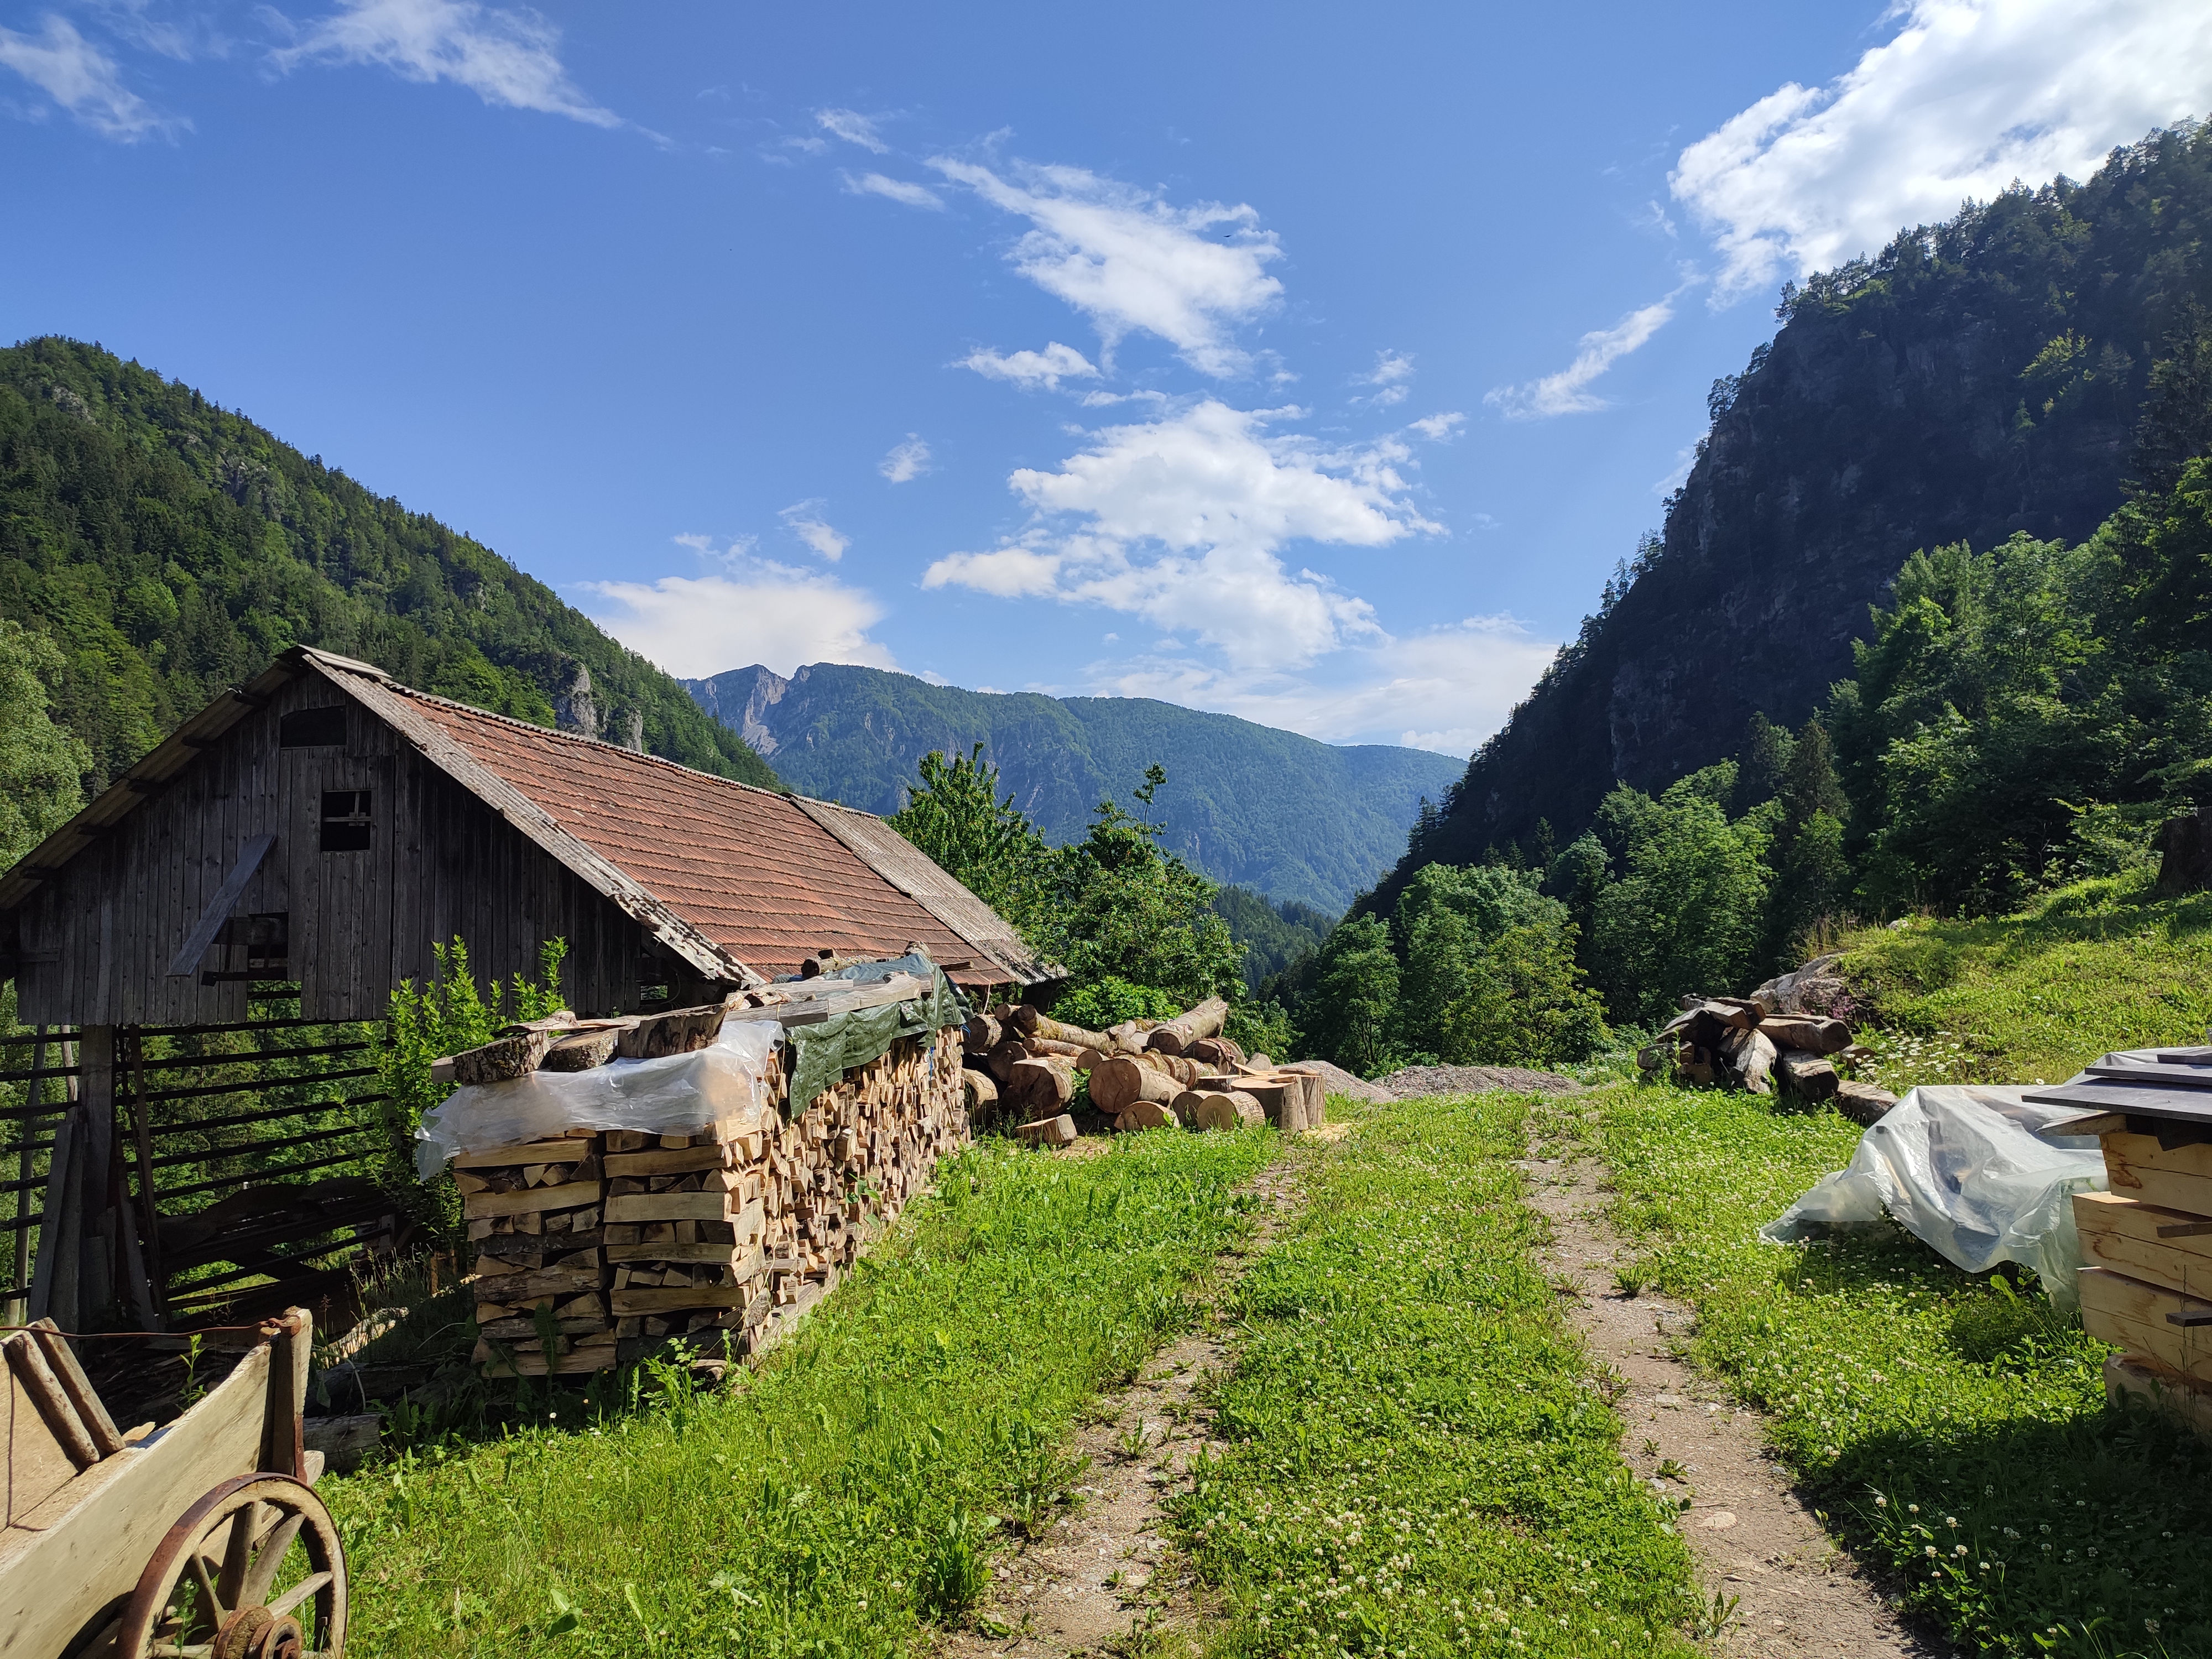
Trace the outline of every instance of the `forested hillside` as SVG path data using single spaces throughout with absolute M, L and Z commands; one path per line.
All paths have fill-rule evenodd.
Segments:
M 1240 720 L 1149 700 L 973 692 L 876 669 L 819 663 L 785 678 L 757 665 L 686 683 L 696 698 L 772 763 L 793 788 L 877 812 L 896 811 L 914 782 L 920 757 L 933 750 L 963 757 L 979 742 L 1019 808 L 1054 844 L 1080 841 L 1101 799 L 1126 799 L 1156 761 L 1170 776 L 1157 801 L 1165 847 L 1211 878 L 1338 913 L 1395 859 L 1425 799 L 1436 799 L 1462 768 L 1453 758 L 1388 745 L 1336 746 Z
M 0 616 L 52 641 L 60 658 L 48 671 L 55 716 L 89 749 L 86 787 L 95 790 L 221 690 L 251 678 L 289 645 L 311 644 L 373 662 L 410 684 L 511 715 L 625 743 L 708 770 L 775 787 L 775 774 L 731 731 L 703 714 L 679 685 L 487 547 L 368 489 L 187 387 L 91 344 L 46 337 L 0 350 Z
M 1517 843 L 1532 856 L 1544 823 L 1563 846 L 1591 823 L 1616 781 L 1650 792 L 1733 752 L 1754 712 L 1796 726 L 1852 671 L 1851 646 L 1909 555 L 1955 543 L 1985 550 L 2019 532 L 2045 541 L 2079 544 L 2120 505 L 2135 434 L 2154 362 L 2186 356 L 2212 293 L 2212 132 L 2191 124 L 2117 152 L 2089 181 L 2012 191 L 1784 294 L 1777 337 L 1711 392 L 1712 425 L 1684 486 L 1668 501 L 1662 535 L 1646 543 L 1504 730 L 1487 743 L 1372 902 L 1386 915 L 1413 872 L 1431 860 L 1465 865 Z

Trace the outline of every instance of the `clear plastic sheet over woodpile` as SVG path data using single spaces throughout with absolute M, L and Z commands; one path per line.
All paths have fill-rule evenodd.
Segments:
M 1765 1243 L 1787 1243 L 1817 1236 L 1821 1230 L 1869 1225 L 1887 1214 L 1954 1265 L 1977 1274 L 2008 1260 L 2033 1270 L 2055 1305 L 2074 1306 L 2079 1245 L 2070 1200 L 2075 1192 L 2107 1189 L 2105 1161 L 2095 1138 L 2045 1133 L 2085 1115 L 2078 1110 L 2029 1103 L 2020 1088 L 1929 1085 L 1916 1088 L 1863 1135 L 1849 1166 L 1823 1179 L 1759 1235 Z

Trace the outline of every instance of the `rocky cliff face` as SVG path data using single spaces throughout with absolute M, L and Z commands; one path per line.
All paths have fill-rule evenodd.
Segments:
M 1784 295 L 1782 328 L 1742 374 L 1715 384 L 1712 428 L 1663 527 L 1499 734 L 1478 754 L 1442 815 L 1381 888 L 1383 903 L 1422 863 L 1470 861 L 1514 842 L 1533 847 L 1540 819 L 1561 844 L 1581 831 L 1616 780 L 1650 791 L 1735 751 L 1754 711 L 1795 726 L 1820 708 L 1833 682 L 1852 672 L 1851 643 L 1912 551 L 1962 540 L 1980 548 L 2012 535 L 2081 538 L 2118 506 L 2149 368 L 2185 307 L 2212 295 L 2203 246 L 2212 227 L 2212 134 L 2191 128 L 2118 152 L 2089 184 L 2016 191 Z

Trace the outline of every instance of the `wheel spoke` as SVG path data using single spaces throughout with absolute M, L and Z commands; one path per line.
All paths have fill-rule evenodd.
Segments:
M 273 1617 L 281 1619 L 333 1582 L 333 1575 L 328 1571 L 321 1571 L 311 1575 L 267 1604 L 268 1609 Z
M 187 1564 L 205 1604 L 198 1617 L 211 1629 L 218 1626 L 231 1610 L 218 1593 L 216 1579 L 210 1570 L 212 1564 L 205 1555 L 195 1547 Z
M 266 1534 L 240 1587 L 239 1605 L 247 1606 L 265 1601 L 285 1556 L 307 1520 L 304 1512 L 295 1512 L 285 1516 Z
M 258 1500 L 246 1504 L 232 1516 L 219 1583 L 226 1608 L 234 1609 L 245 1604 L 240 1593 L 252 1562 L 252 1543 L 261 1528 L 263 1504 Z

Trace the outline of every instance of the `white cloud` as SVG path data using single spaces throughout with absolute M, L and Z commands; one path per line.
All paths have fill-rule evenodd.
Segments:
M 1410 422 L 1408 428 L 1433 441 L 1445 441 L 1454 435 L 1455 428 L 1464 424 L 1467 417 L 1459 411 L 1444 411 Z
M 800 501 L 781 510 L 780 515 L 787 526 L 811 551 L 830 562 L 837 562 L 851 544 L 849 538 L 837 532 L 819 516 L 820 501 Z
M 856 179 L 849 174 L 844 175 L 844 185 L 848 192 L 855 194 L 874 194 L 908 206 L 942 210 L 944 200 L 933 191 L 921 184 L 893 179 L 878 173 L 870 172 Z
M 990 349 L 978 349 L 957 363 L 987 377 L 1006 380 L 1028 389 L 1042 386 L 1056 391 L 1064 378 L 1097 378 L 1099 372 L 1079 351 L 1055 341 L 1049 343 L 1044 351 L 1021 350 L 1003 356 Z
M 1375 368 L 1364 375 L 1355 377 L 1356 382 L 1379 388 L 1367 398 L 1352 400 L 1380 407 L 1389 407 L 1404 400 L 1408 394 L 1408 384 L 1415 373 L 1412 356 L 1385 350 L 1378 351 Z
M 930 471 L 933 456 L 930 446 L 916 434 L 909 434 L 904 441 L 892 448 L 878 464 L 878 472 L 890 483 L 896 484 L 911 481 Z
M 1194 368 L 1215 377 L 1242 372 L 1251 361 L 1231 340 L 1234 325 L 1258 316 L 1278 300 L 1282 286 L 1264 267 L 1281 254 L 1273 233 L 1261 231 L 1254 209 L 1206 202 L 1176 209 L 1150 192 L 1073 167 L 1014 165 L 1010 180 L 980 165 L 939 156 L 929 165 L 1000 209 L 1029 220 L 1034 228 L 1019 239 L 1009 256 L 1020 273 L 1091 318 L 1109 352 L 1131 331 L 1146 331 L 1171 343 Z
M 1193 631 L 1241 672 L 1301 666 L 1352 640 L 1380 636 L 1371 606 L 1312 570 L 1287 568 L 1278 550 L 1297 539 L 1370 548 L 1439 528 L 1413 508 L 1396 466 L 1408 453 L 1395 439 L 1353 450 L 1324 451 L 1300 436 L 1268 437 L 1267 423 L 1290 411 L 1243 411 L 1210 399 L 1153 422 L 1105 428 L 1055 471 L 1016 471 L 1008 483 L 1036 513 L 1027 532 L 997 550 L 949 554 L 927 568 L 924 586 L 959 586 L 1006 598 L 1048 598 L 1139 615 L 1164 629 Z
M 125 142 L 189 128 L 191 123 L 161 113 L 123 84 L 118 64 L 59 15 L 49 14 L 44 18 L 42 33 L 31 37 L 0 27 L 0 65 L 22 76 L 81 123 L 103 136 Z
M 1629 313 L 1611 328 L 1584 334 L 1576 357 L 1567 368 L 1525 385 L 1495 388 L 1485 395 L 1485 402 L 1513 419 L 1534 419 L 1607 408 L 1607 401 L 1589 392 L 1589 386 L 1619 359 L 1640 348 L 1673 316 L 1673 295 Z
M 817 574 L 763 563 L 748 576 L 663 577 L 652 583 L 618 581 L 580 584 L 614 609 L 599 609 L 592 617 L 611 634 L 672 674 L 698 678 L 757 662 L 787 677 L 802 664 L 829 661 L 896 669 L 891 651 L 866 635 L 885 612 L 872 595 Z
M 423 83 L 449 81 L 474 91 L 489 105 L 542 112 L 606 128 L 623 125 L 622 118 L 594 103 L 569 80 L 558 56 L 561 31 L 533 9 L 490 8 L 470 0 L 349 0 L 339 11 L 308 25 L 291 45 L 271 54 L 272 64 L 285 72 L 304 63 L 337 62 L 386 67 L 405 79 Z
M 1304 675 L 1225 672 L 1191 660 L 1157 656 L 1125 665 L 1099 665 L 1093 690 L 1114 695 L 1151 696 L 1227 713 L 1328 741 L 1396 743 L 1463 757 L 1501 726 L 1556 653 L 1556 645 L 1534 639 L 1523 625 L 1510 617 L 1479 617 L 1401 637 L 1383 636 L 1355 646 L 1331 661 L 1323 673 Z
M 2061 173 L 2084 179 L 2112 148 L 2203 109 L 2212 82 L 2212 7 L 2176 0 L 1903 0 L 1899 33 L 1826 87 L 1783 86 L 1682 152 L 1669 181 L 1674 194 L 1714 235 L 1723 261 L 1713 302 L 1880 249 L 1899 229 L 1950 217 L 1967 197 L 1987 201 L 2016 179 L 2039 185 Z
M 854 111 L 840 108 L 830 108 L 816 112 L 816 119 L 818 125 L 835 137 L 877 154 L 887 153 L 890 148 L 880 137 L 872 119 Z

